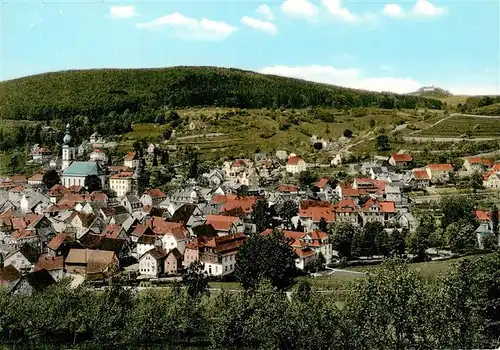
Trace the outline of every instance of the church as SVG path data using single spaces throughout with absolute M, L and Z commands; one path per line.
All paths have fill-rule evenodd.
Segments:
M 66 132 L 63 139 L 62 154 L 61 179 L 62 185 L 68 188 L 72 186 L 84 186 L 86 177 L 90 175 L 97 175 L 101 181 L 102 188 L 106 189 L 106 175 L 104 170 L 98 162 L 94 161 L 75 161 L 76 149 L 73 143 L 72 137 L 70 131 L 70 127 L 69 123 L 66 127 Z

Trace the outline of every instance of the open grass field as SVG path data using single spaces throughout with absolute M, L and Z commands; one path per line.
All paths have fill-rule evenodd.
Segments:
M 466 102 L 467 98 L 471 97 L 470 96 L 462 95 L 452 95 L 454 96 L 450 96 L 438 98 L 440 100 L 443 102 L 444 102 L 451 106 L 456 106 L 461 103 L 462 104 Z
M 426 262 L 409 264 L 409 267 L 420 275 L 425 278 L 435 278 L 441 275 L 445 274 L 451 270 L 455 264 L 462 260 L 467 259 L 474 260 L 486 255 L 473 255 L 475 256 L 463 257 L 454 259 L 435 261 Z M 381 268 L 377 265 L 373 265 L 369 266 L 365 266 L 355 267 L 350 268 L 351 270 L 363 272 L 376 274 L 378 269 Z

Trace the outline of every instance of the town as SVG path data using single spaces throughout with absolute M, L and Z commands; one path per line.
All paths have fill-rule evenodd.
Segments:
M 493 159 L 477 157 L 466 157 L 460 170 L 450 164 L 429 164 L 415 169 L 413 155 L 402 151 L 388 157 L 376 156 L 365 162 L 350 164 L 351 173 L 342 177 L 315 177 L 311 171 L 313 167 L 300 155 L 279 150 L 272 154 L 256 152 L 253 159 L 232 159 L 199 174 L 173 179 L 180 185 L 168 193 L 153 186 L 143 175 L 147 167 L 165 167 L 165 160 L 158 161 L 161 145 L 151 144 L 128 151 L 121 164 L 110 165 L 111 155 L 101 148 L 105 140 L 96 132 L 82 145 L 74 144 L 71 126 L 67 124 L 59 158 L 51 156 L 50 145 L 33 145 L 30 163 L 40 165 L 40 171 L 30 176 L 14 175 L 0 180 L 0 247 L 2 267 L 0 271 L 0 284 L 6 285 L 12 293 L 31 293 L 65 278 L 70 278 L 74 287 L 86 282 L 105 281 L 117 274 L 128 276 L 132 285 L 148 285 L 152 282 L 179 278 L 194 261 L 201 261 L 205 274 L 214 280 L 231 280 L 237 265 L 237 253 L 251 234 L 266 235 L 279 230 L 295 253 L 295 267 L 304 273 L 312 273 L 355 261 L 380 261 L 391 255 L 405 256 L 426 259 L 432 244 L 423 247 L 410 247 L 408 236 L 417 235 L 426 214 L 415 215 L 411 192 L 429 192 L 466 177 L 472 189 L 500 190 L 500 164 Z M 490 249 L 498 245 L 498 209 L 482 210 L 473 207 L 474 223 L 464 236 L 450 238 L 434 247 L 446 246 L 445 252 Z M 332 159 L 329 169 L 341 166 L 344 160 L 341 153 Z M 86 160 L 79 150 L 87 144 L 91 149 Z M 397 239 L 397 249 L 384 242 Z M 366 240 L 356 245 L 356 236 Z M 345 235 L 350 230 L 357 230 L 358 234 Z M 461 231 L 455 225 L 447 230 Z M 434 258 L 443 257 L 436 253 Z

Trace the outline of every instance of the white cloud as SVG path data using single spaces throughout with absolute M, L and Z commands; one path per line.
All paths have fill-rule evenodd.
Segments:
M 355 68 L 339 69 L 329 66 L 314 65 L 308 66 L 292 66 L 278 65 L 261 68 L 257 71 L 261 73 L 292 77 L 318 82 L 340 86 L 375 91 L 389 91 L 399 93 L 408 93 L 413 92 L 423 86 L 435 85 L 449 91 L 454 94 L 474 95 L 489 94 L 500 94 L 500 84 L 496 85 L 478 85 L 472 84 L 460 86 L 458 85 L 440 84 L 425 82 L 420 82 L 410 77 L 402 77 L 404 78 L 381 76 L 383 77 L 369 77 L 363 76 L 361 70 Z
M 428 17 L 432 17 L 437 16 L 442 14 L 446 11 L 446 7 L 439 7 L 431 3 L 430 1 L 426 0 L 417 0 L 417 2 L 413 8 L 412 10 L 412 14 L 416 16 Z
M 195 18 L 187 17 L 179 13 L 174 13 L 169 15 L 161 17 L 145 23 L 137 23 L 136 26 L 138 29 L 159 30 L 163 29 L 166 27 L 172 28 L 177 36 L 187 39 L 200 40 L 222 40 L 228 37 L 238 29 L 224 22 L 210 20 L 203 18 L 200 20 Z
M 110 9 L 110 16 L 111 18 L 120 19 L 124 19 L 134 17 L 139 15 L 135 12 L 135 7 L 133 6 L 111 6 Z
M 382 13 L 387 16 L 392 17 L 404 17 L 405 15 L 400 5 L 394 4 L 390 3 L 392 4 L 386 4 L 383 9 Z
M 313 4 L 307 0 L 285 0 L 281 6 L 281 10 L 285 13 L 291 16 L 309 20 L 315 20 L 318 15 L 318 8 Z
M 273 23 L 261 20 L 246 16 L 245 16 L 241 18 L 241 22 L 246 25 L 257 30 L 259 30 L 270 33 L 270 34 L 275 35 L 277 31 L 276 27 Z
M 343 7 L 340 0 L 322 0 L 322 3 L 333 16 L 343 21 L 348 22 L 356 22 L 361 19 L 360 18 L 360 17 L 350 12 L 347 8 Z
M 258 6 L 256 10 L 256 12 L 264 16 L 264 18 L 270 21 L 274 20 L 274 15 L 270 7 L 266 4 L 261 4 L 263 5 Z

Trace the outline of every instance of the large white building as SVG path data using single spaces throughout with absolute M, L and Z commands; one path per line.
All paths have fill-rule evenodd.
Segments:
M 286 172 L 293 174 L 297 174 L 303 172 L 307 170 L 307 165 L 305 161 L 299 156 L 292 156 L 288 158 L 286 166 Z
M 109 185 L 110 189 L 114 191 L 119 198 L 127 194 L 132 193 L 133 189 L 133 172 L 121 172 L 110 177 L 109 181 Z

